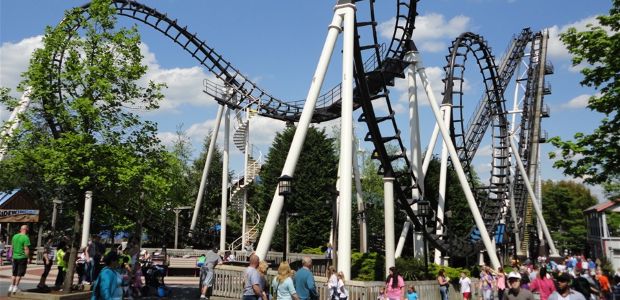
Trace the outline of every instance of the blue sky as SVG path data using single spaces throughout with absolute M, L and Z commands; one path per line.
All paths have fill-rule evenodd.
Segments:
M 548 29 L 551 34 L 548 59 L 555 65 L 555 73 L 546 79 L 552 86 L 552 94 L 545 97 L 545 103 L 551 107 L 551 117 L 543 120 L 543 129 L 551 136 L 572 137 L 577 131 L 590 132 L 597 127 L 602 116 L 585 109 L 587 97 L 595 93 L 593 89 L 579 86 L 581 75 L 578 68 L 571 67 L 570 56 L 556 35 L 572 25 L 582 29 L 599 14 L 607 14 L 611 5 L 610 1 L 510 0 L 421 0 L 418 4 L 418 16 L 413 38 L 419 48 L 436 94 L 440 93 L 442 71 L 450 42 L 462 32 L 471 31 L 484 36 L 497 58 L 501 57 L 512 37 L 527 26 L 536 31 Z M 184 24 L 246 75 L 278 98 L 297 100 L 305 98 L 323 44 L 335 1 L 297 1 L 283 0 L 261 1 L 182 1 L 163 0 L 143 2 Z M 162 141 L 170 143 L 177 127 L 182 123 L 197 152 L 205 135 L 213 128 L 217 104 L 201 91 L 203 78 L 212 77 L 180 48 L 149 27 L 138 25 L 144 44 L 145 63 L 150 67 L 147 79 L 167 82 L 166 99 L 160 110 L 142 114 L 147 118 L 158 122 Z M 41 45 L 40 39 L 46 25 L 56 25 L 62 18 L 64 10 L 84 4 L 85 1 L 1 0 L 0 8 L 0 85 L 14 89 L 20 79 L 18 75 L 26 69 L 29 55 L 33 49 Z M 281 122 L 264 118 L 252 119 L 252 142 L 266 154 L 274 134 L 285 126 Z M 406 82 L 398 81 L 392 93 L 400 130 L 407 132 Z M 472 108 L 481 96 L 479 72 L 473 64 L 466 69 L 466 99 Z M 378 9 L 377 18 L 387 33 L 394 15 L 394 1 L 381 0 L 376 2 Z M 475 163 L 476 168 L 482 180 L 489 177 L 490 149 L 488 141 L 482 143 Z M 552 168 L 547 153 L 555 149 L 546 143 L 542 148 L 542 178 L 556 180 L 565 179 L 561 172 Z M 335 51 L 324 88 L 332 88 L 340 77 L 340 44 Z M 422 139 L 425 149 L 434 123 L 429 108 L 426 104 L 421 107 Z M 242 155 L 236 149 L 231 152 L 231 167 L 241 173 Z M 355 122 L 357 135 L 361 137 L 366 133 L 364 124 Z M 507 106 L 512 106 L 513 86 L 506 91 Z M 0 106 L 0 120 L 6 120 L 10 113 Z M 337 121 L 320 124 L 330 132 Z M 118 21 L 125 26 L 133 23 L 121 16 Z M 363 142 L 362 147 L 370 149 L 371 145 Z M 428 101 L 422 96 L 422 102 Z

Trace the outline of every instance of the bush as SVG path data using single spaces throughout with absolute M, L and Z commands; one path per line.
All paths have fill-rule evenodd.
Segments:
M 316 254 L 320 255 L 324 253 L 322 250 L 323 247 L 319 246 L 320 247 L 312 248 L 307 248 L 303 249 L 301 253 L 306 254 Z
M 423 259 L 415 258 L 405 258 L 399 257 L 401 258 L 396 259 L 396 267 L 399 272 L 405 281 L 410 281 L 430 279 L 426 277 L 425 272 L 425 267 Z
M 354 252 L 351 256 L 351 274 L 352 280 L 369 281 L 384 281 L 384 269 L 385 261 L 384 257 L 375 252 L 367 253 Z

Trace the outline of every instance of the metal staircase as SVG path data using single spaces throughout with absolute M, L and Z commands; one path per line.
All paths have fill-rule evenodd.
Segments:
M 243 241 L 249 241 L 253 244 L 259 236 L 258 227 L 260 223 L 260 215 L 250 204 L 245 201 L 247 189 L 254 181 L 261 169 L 262 155 L 259 150 L 256 154 L 253 148 L 249 141 L 249 131 L 250 119 L 258 114 L 257 112 L 246 107 L 245 109 L 239 111 L 235 116 L 236 121 L 233 130 L 233 142 L 237 149 L 244 153 L 246 158 L 245 170 L 244 175 L 235 182 L 230 189 L 230 205 L 232 209 L 242 212 L 245 207 L 247 218 L 242 235 L 233 241 L 229 246 L 229 250 L 239 250 L 243 248 Z

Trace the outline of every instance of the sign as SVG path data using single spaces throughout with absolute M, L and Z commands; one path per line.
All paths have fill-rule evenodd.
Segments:
M 24 223 L 31 222 L 39 222 L 39 210 L 21 209 L 0 209 L 0 222 L 20 222 Z

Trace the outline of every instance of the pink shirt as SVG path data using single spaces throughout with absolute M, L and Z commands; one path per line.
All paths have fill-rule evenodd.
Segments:
M 539 293 L 540 295 L 541 300 L 547 300 L 550 295 L 556 290 L 554 283 L 552 279 L 538 277 L 530 283 L 530 290 L 534 293 Z
M 499 273 L 495 276 L 497 277 L 496 282 L 497 288 L 502 290 L 506 288 L 505 280 L 506 278 L 505 274 L 501 273 Z
M 386 296 L 390 299 L 401 299 L 402 294 L 402 290 L 405 286 L 403 278 L 400 276 L 398 276 L 398 287 L 396 288 L 392 288 L 392 282 L 393 278 L 387 283 L 386 290 Z

